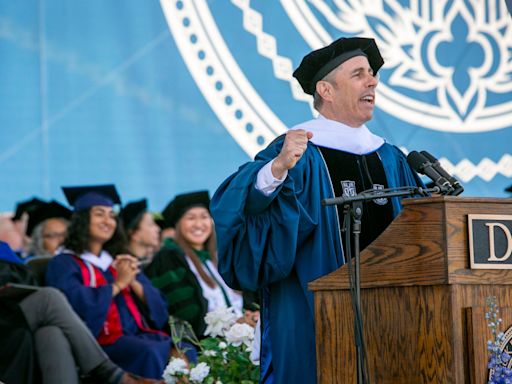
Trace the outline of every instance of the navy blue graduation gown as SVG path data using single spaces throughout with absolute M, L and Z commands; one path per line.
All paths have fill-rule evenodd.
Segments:
M 303 156 L 289 173 L 284 182 L 269 197 L 265 196 L 254 187 L 258 171 L 267 163 L 278 155 L 284 141 L 280 139 L 258 154 L 255 161 L 244 164 L 239 170 L 224 181 L 213 196 L 210 208 L 215 222 L 218 241 L 218 269 L 226 283 L 234 289 L 258 290 L 264 287 L 263 320 L 261 370 L 263 375 L 268 369 L 271 360 L 274 383 L 316 383 L 316 367 L 313 294 L 307 288 L 308 283 L 339 268 L 344 262 L 336 206 L 321 206 L 321 199 L 333 197 L 333 191 L 328 171 L 317 146 L 310 142 Z M 408 165 L 405 157 L 399 149 L 389 144 L 383 144 L 378 150 L 390 188 L 411 185 L 421 185 L 421 181 Z M 401 209 L 399 198 L 392 198 L 395 217 Z
M 121 294 L 114 297 L 119 313 L 123 331 L 123 335 L 111 345 L 101 345 L 105 351 L 113 361 L 126 371 L 150 378 L 160 378 L 168 362 L 171 345 L 171 337 L 161 334 L 140 331 Z M 64 293 L 77 314 L 81 317 L 96 338 L 99 335 L 107 315 L 108 309 L 112 300 L 112 288 L 111 284 L 114 280 L 109 270 L 101 272 L 109 284 L 97 287 L 84 286 L 80 265 L 71 254 L 60 254 L 52 259 L 48 265 L 46 277 L 46 284 L 59 289 Z M 147 310 L 154 329 L 162 329 L 168 320 L 168 315 L 165 301 L 161 294 L 141 272 L 136 277 L 143 287 Z

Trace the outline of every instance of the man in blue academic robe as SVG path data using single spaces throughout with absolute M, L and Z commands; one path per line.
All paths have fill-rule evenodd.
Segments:
M 380 137 L 371 133 L 364 124 L 372 117 L 378 80 L 376 75 L 383 61 L 373 38 L 342 38 L 325 47 L 306 55 L 294 74 L 306 93 L 313 95 L 315 108 L 320 112 L 319 117 L 292 128 L 256 156 L 255 160 L 244 165 L 220 185 L 212 200 L 211 211 L 215 222 L 218 241 L 219 272 L 233 289 L 263 290 L 261 365 L 261 383 L 316 383 L 316 368 L 313 297 L 307 286 L 310 282 L 339 268 L 345 261 L 340 232 L 342 213 L 334 206 L 321 206 L 322 199 L 341 195 L 351 196 L 364 190 L 423 185 L 409 166 L 403 153 Z M 399 198 L 381 198 L 365 202 L 361 243 L 362 249 L 376 238 L 401 210 Z

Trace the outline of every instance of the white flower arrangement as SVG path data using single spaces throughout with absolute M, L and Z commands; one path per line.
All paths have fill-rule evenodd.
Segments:
M 230 329 L 232 325 L 236 323 L 238 316 L 235 312 L 234 308 L 230 307 L 231 308 L 220 308 L 214 311 L 208 312 L 205 317 L 205 322 L 207 326 L 205 331 L 205 335 L 213 337 L 217 337 L 218 336 L 223 337 L 226 331 Z
M 163 378 L 167 384 L 185 383 L 198 384 L 218 384 L 227 383 L 256 384 L 259 380 L 259 366 L 253 363 L 250 358 L 251 349 L 254 338 L 254 329 L 250 325 L 236 322 L 238 317 L 232 307 L 209 312 L 205 317 L 205 322 L 207 326 L 205 333 L 206 338 L 199 341 L 195 338 L 190 338 L 190 331 L 183 332 L 183 324 L 177 327 L 174 321 L 169 321 L 173 332 L 173 340 L 176 346 L 179 341 L 191 341 L 198 349 L 198 363 L 188 365 L 183 359 L 173 357 L 164 371 Z M 180 330 L 181 334 L 176 334 L 176 329 Z
M 229 330 L 225 332 L 225 336 L 227 343 L 232 345 L 238 347 L 244 344 L 250 352 L 251 348 L 254 338 L 254 328 L 249 325 L 244 323 L 240 324 L 236 323 Z
M 190 370 L 190 381 L 193 383 L 202 383 L 205 378 L 207 377 L 210 371 L 210 367 L 204 362 L 200 363 Z
M 167 384 L 175 384 L 179 378 L 183 377 L 188 376 L 189 372 L 186 361 L 180 358 L 172 358 L 164 371 L 163 377 L 166 383 Z

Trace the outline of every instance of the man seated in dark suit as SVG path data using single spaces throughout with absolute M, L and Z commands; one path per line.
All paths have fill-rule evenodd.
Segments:
M 61 382 L 71 384 L 80 382 L 80 375 L 87 376 L 95 382 L 118 384 L 153 383 L 164 383 L 161 381 L 141 378 L 125 372 L 110 360 L 87 328 L 70 306 L 63 294 L 53 288 L 47 287 L 39 288 L 32 289 L 11 289 L 11 293 L 5 293 L 9 288 L 0 289 L 0 380 L 10 384 L 23 383 L 32 383 L 37 374 L 35 368 L 34 349 L 43 375 L 43 383 L 54 383 Z M 21 260 L 6 243 L 0 241 L 0 288 L 9 283 L 14 283 L 32 286 L 38 286 L 29 268 L 23 265 Z

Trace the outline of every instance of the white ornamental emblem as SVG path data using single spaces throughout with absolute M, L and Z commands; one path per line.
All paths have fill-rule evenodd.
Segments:
M 374 203 L 378 205 L 386 205 L 388 201 L 388 199 L 384 197 L 385 198 L 378 198 L 373 200 Z M 373 184 L 373 190 L 376 191 L 382 190 L 384 189 L 384 185 L 378 184 Z M 378 195 L 378 192 L 377 193 Z
M 512 48 L 512 20 L 504 2 L 481 1 L 474 2 L 438 0 L 434 1 L 352 0 L 330 2 L 313 0 L 294 0 L 283 2 L 297 29 L 314 49 L 325 46 L 336 36 L 348 34 L 375 37 L 385 60 L 378 92 L 378 106 L 391 114 L 416 125 L 434 130 L 454 132 L 478 132 L 494 130 L 510 126 L 512 119 L 512 62 L 510 53 Z M 329 21 L 327 25 L 322 25 L 319 15 Z
M 168 25 L 183 59 L 202 94 L 224 127 L 251 158 L 288 128 L 315 115 L 310 96 L 305 95 L 292 74 L 306 52 L 325 46 L 340 36 L 363 36 L 375 38 L 386 62 L 381 70 L 376 112 L 392 116 L 394 142 L 403 148 L 413 136 L 426 142 L 439 142 L 441 133 L 450 133 L 449 139 L 461 146 L 455 152 L 447 139 L 437 146 L 441 154 L 457 154 L 456 163 L 443 163 L 445 167 L 466 183 L 477 176 L 489 183 L 497 175 L 512 177 L 512 161 L 503 130 L 512 127 L 512 21 L 505 1 L 423 0 L 400 1 L 396 0 L 288 0 L 262 2 L 235 0 L 219 2 L 204 0 L 160 0 Z M 473 143 L 482 132 L 486 132 L 485 141 L 488 148 L 493 148 L 492 158 Z M 301 115 L 306 110 L 309 116 Z
M 342 195 L 345 197 L 353 197 L 357 194 L 355 181 L 349 180 L 343 180 L 345 181 L 341 181 L 341 182 L 343 193 Z

